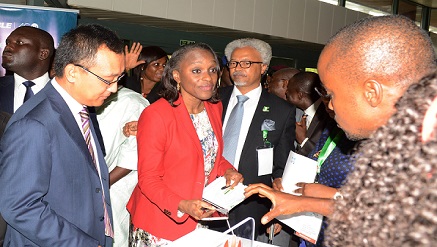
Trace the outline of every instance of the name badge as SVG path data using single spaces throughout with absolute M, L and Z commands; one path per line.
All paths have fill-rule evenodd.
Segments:
M 274 147 L 273 146 L 269 147 L 265 147 L 263 146 L 257 148 L 258 164 L 258 176 L 262 176 L 272 174 L 273 164 L 273 151 Z

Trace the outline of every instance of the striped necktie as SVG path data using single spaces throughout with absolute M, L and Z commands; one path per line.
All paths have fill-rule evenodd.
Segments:
M 95 155 L 91 141 L 91 132 L 90 125 L 89 120 L 90 122 L 88 110 L 86 106 L 84 106 L 82 110 L 81 110 L 79 114 L 81 118 L 82 124 L 82 129 L 85 141 L 87 145 L 89 151 L 92 158 L 93 163 L 96 169 L 97 169 L 96 158 L 95 160 Z M 107 236 L 113 237 L 114 235 L 111 224 L 108 212 L 105 201 L 105 197 L 103 189 L 102 191 L 102 197 L 104 209 L 105 236 L 106 235 Z

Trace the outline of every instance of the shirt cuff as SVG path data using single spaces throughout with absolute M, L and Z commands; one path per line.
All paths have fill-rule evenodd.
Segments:
M 182 217 L 184 216 L 184 213 L 178 210 L 177 213 L 177 217 L 181 218 Z
M 308 137 L 304 139 L 300 145 L 301 149 L 309 139 Z

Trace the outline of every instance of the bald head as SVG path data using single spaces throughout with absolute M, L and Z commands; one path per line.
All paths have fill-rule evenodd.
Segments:
M 394 112 L 394 104 L 410 85 L 416 82 L 421 78 L 435 69 L 435 53 L 429 36 L 412 21 L 404 16 L 382 16 L 362 19 L 344 28 L 331 38 L 323 50 L 319 59 L 318 68 L 321 81 L 332 98 L 329 104 L 330 109 L 335 111 L 337 122 L 351 139 L 362 139 L 370 137 L 373 132 L 384 124 Z
M 287 89 L 288 82 L 295 74 L 299 73 L 299 70 L 294 68 L 283 68 L 273 73 L 272 78 L 268 84 L 268 92 L 276 95 L 281 98 L 286 99 L 285 93 Z
M 378 78 L 382 78 L 389 83 L 402 87 L 406 89 L 407 87 L 435 69 L 435 55 L 432 43 L 427 33 L 416 25 L 413 21 L 403 16 L 382 16 L 365 18 L 345 27 L 329 40 L 324 50 L 330 50 L 334 51 L 330 65 L 332 69 L 341 72 L 350 79 L 349 82 L 358 82 L 362 78 L 371 76 Z

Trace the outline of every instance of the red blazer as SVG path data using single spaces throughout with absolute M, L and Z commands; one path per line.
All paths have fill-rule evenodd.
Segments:
M 198 222 L 187 214 L 177 217 L 178 205 L 181 200 L 200 199 L 205 185 L 203 153 L 201 147 L 200 142 L 182 98 L 180 97 L 174 104 L 180 106 L 172 107 L 166 100 L 161 99 L 152 104 L 144 110 L 139 119 L 137 136 L 138 148 L 138 183 L 127 205 L 127 209 L 131 214 L 133 225 L 142 229 L 158 237 L 173 241 L 194 230 Z M 226 170 L 234 167 L 222 157 L 223 150 L 222 127 L 221 121 L 222 109 L 222 103 L 212 104 L 205 101 L 205 107 L 214 132 L 218 141 L 218 154 L 213 169 L 210 174 L 209 182 L 213 181 L 217 176 L 222 176 Z

